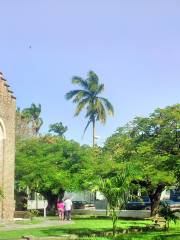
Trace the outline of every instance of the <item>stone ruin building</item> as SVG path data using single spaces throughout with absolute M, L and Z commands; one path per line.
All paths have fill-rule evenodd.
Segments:
M 13 95 L 13 93 L 10 89 L 8 84 L 6 80 L 0 72 L 0 188 L 3 193 L 3 197 L 0 198 L 0 221 L 9 221 L 13 220 L 14 214 L 14 176 L 15 154 L 15 121 L 16 103 L 16 99 Z

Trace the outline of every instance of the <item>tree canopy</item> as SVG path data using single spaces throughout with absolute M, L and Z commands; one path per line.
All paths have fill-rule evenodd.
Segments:
M 151 200 L 152 216 L 157 211 L 162 191 L 168 186 L 177 185 L 178 181 L 180 165 L 180 138 L 179 134 L 180 114 L 180 104 L 175 104 L 177 105 L 170 106 L 163 109 L 158 108 L 148 117 L 137 117 L 131 122 L 124 127 L 117 129 L 116 133 L 109 138 L 106 143 L 104 149 L 109 152 L 114 161 L 119 164 L 132 164 L 135 168 L 136 175 L 134 178 L 134 183 L 139 185 L 141 188 L 145 188 Z
M 68 129 L 68 127 L 63 125 L 62 122 L 57 122 L 59 123 L 50 124 L 49 129 L 49 133 L 53 133 L 57 135 L 58 136 L 63 137 L 65 133 Z
M 95 166 L 99 164 L 95 160 L 95 159 L 99 153 L 99 150 L 93 149 L 88 146 L 80 146 L 77 142 L 73 141 L 69 141 L 63 138 L 52 136 L 46 136 L 42 137 L 38 137 L 24 141 L 18 143 L 17 147 L 16 156 L 16 180 L 19 189 L 26 189 L 27 185 L 31 190 L 41 193 L 44 197 L 50 201 L 56 201 L 58 197 L 63 195 L 64 191 L 78 191 L 88 189 L 96 179 L 96 175 L 98 167 Z

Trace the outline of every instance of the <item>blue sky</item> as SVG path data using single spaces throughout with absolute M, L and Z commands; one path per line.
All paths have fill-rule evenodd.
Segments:
M 101 138 L 98 143 L 100 144 L 120 126 L 124 124 L 136 116 L 145 116 L 158 107 L 163 107 L 180 102 L 180 2 L 176 0 L 123 0 L 23 0 L 0 0 L 1 7 L 0 24 L 0 69 L 4 74 L 15 93 L 17 100 L 17 105 L 22 108 L 27 107 L 33 102 L 42 104 L 42 116 L 45 122 L 41 132 L 46 132 L 50 123 L 61 121 L 70 128 L 66 135 L 68 139 L 74 139 L 82 143 L 91 143 L 91 127 L 87 132 L 83 140 L 81 138 L 83 130 L 86 124 L 83 114 L 79 117 L 73 118 L 75 107 L 71 102 L 65 100 L 64 96 L 66 92 L 75 87 L 71 85 L 71 76 L 76 75 L 84 77 L 89 70 L 94 70 L 105 85 L 104 96 L 108 98 L 115 107 L 115 118 L 109 118 L 105 126 L 97 125 L 97 133 Z

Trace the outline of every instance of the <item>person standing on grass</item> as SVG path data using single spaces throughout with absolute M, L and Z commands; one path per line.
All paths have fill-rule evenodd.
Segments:
M 64 202 L 65 208 L 65 219 L 69 221 L 71 220 L 71 216 L 72 202 L 70 198 L 66 198 Z
M 64 220 L 64 216 L 65 206 L 64 202 L 62 200 L 57 202 L 57 207 L 59 218 L 62 222 Z

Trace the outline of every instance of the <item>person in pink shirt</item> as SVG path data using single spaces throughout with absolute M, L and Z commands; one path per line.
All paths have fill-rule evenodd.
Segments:
M 57 207 L 59 218 L 61 221 L 64 220 L 64 216 L 65 206 L 64 202 L 62 200 L 57 202 Z

